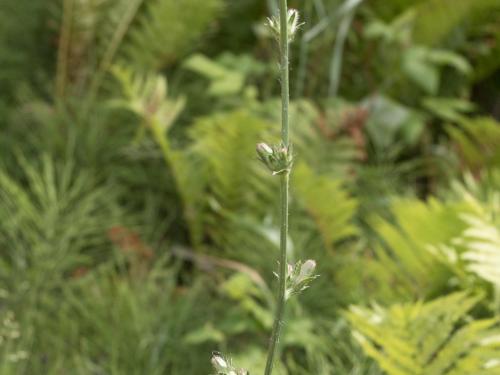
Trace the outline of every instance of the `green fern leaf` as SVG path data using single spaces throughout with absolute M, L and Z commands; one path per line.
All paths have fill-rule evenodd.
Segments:
M 464 221 L 468 224 L 468 228 L 464 232 L 460 241 L 467 250 L 461 254 L 461 259 L 465 261 L 467 265 L 467 269 L 479 276 L 479 277 L 492 283 L 496 286 L 500 288 L 500 230 L 493 220 L 489 220 L 485 217 L 474 215 L 464 215 Z
M 468 321 L 468 313 L 478 302 L 481 297 L 471 296 L 466 293 L 457 293 L 426 303 L 395 304 L 387 309 L 375 306 L 372 310 L 353 306 L 346 315 L 355 330 L 355 337 L 368 355 L 375 359 L 382 368 L 390 375 L 442 375 L 499 374 L 500 364 L 497 360 L 500 354 L 498 319 L 491 319 Z
M 377 218 L 372 219 L 371 223 L 381 242 L 374 247 L 377 258 L 392 275 L 395 293 L 405 297 L 413 296 L 424 297 L 434 292 L 445 288 L 451 275 L 450 265 L 442 255 L 434 250 L 436 246 L 452 245 L 453 240 L 460 235 L 466 226 L 460 217 L 466 210 L 467 205 L 460 203 L 443 203 L 433 199 L 426 203 L 415 199 L 416 200 L 399 200 L 394 202 L 392 208 L 393 220 L 389 221 L 385 219 Z
M 231 113 L 217 115 L 198 120 L 190 131 L 190 137 L 193 141 L 192 145 L 183 153 L 193 161 L 197 161 L 198 176 L 192 176 L 204 187 L 200 192 L 199 201 L 203 201 L 204 213 L 199 218 L 204 222 L 203 226 L 210 237 L 225 248 L 234 251 L 243 243 L 248 245 L 249 239 L 239 243 L 233 239 L 241 235 L 250 234 L 255 238 L 256 230 L 259 226 L 258 221 L 272 210 L 275 193 L 274 185 L 276 181 L 269 176 L 266 171 L 258 162 L 255 155 L 255 145 L 264 138 L 269 128 L 269 124 L 262 120 L 244 111 L 238 111 Z M 252 218 L 241 216 L 244 212 L 253 212 Z M 185 183 L 192 185 L 194 181 Z
M 47 288 L 60 282 L 63 277 L 77 268 L 90 263 L 90 249 L 102 256 L 101 252 L 108 242 L 105 232 L 113 226 L 121 224 L 119 218 L 123 213 L 112 186 L 99 186 L 86 171 L 77 169 L 73 162 L 57 163 L 47 156 L 43 156 L 40 166 L 22 158 L 20 162 L 22 178 L 17 178 L 5 171 L 0 171 L 0 247 L 7 250 L 1 254 L 0 279 L 9 274 L 8 280 L 14 281 L 16 287 L 22 287 L 22 280 L 27 280 L 34 292 L 39 288 Z
M 301 163 L 296 166 L 292 175 L 294 191 L 306 210 L 314 220 L 323 239 L 326 246 L 329 247 L 335 242 L 356 234 L 356 230 L 351 221 L 356 210 L 357 206 L 356 200 L 350 197 L 347 192 L 342 186 L 342 182 L 337 179 L 333 179 L 323 175 L 316 175 L 305 163 Z
M 138 25 L 131 30 L 124 52 L 128 60 L 133 62 L 138 67 L 145 70 L 160 68 L 171 62 L 191 49 L 197 38 L 202 35 L 221 7 L 221 0 L 206 0 L 201 2 L 197 0 L 148 0 L 145 5 L 145 12 L 137 19 Z
M 486 168 L 495 168 L 500 167 L 500 124 L 492 118 L 478 118 L 464 121 L 460 127 L 449 127 L 448 132 L 459 148 L 463 161 L 471 170 L 476 171 Z

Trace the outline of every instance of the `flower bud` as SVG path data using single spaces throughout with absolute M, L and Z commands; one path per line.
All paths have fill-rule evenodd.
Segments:
M 282 144 L 273 146 L 272 147 L 264 143 L 259 143 L 256 148 L 259 159 L 272 173 L 274 175 L 288 173 L 290 170 L 293 162 L 292 157 L 291 148 L 287 147 Z
M 273 150 L 270 146 L 265 143 L 258 143 L 256 149 L 259 156 L 259 157 L 264 158 L 271 156 L 273 154 Z
M 308 288 L 310 283 L 319 276 L 314 274 L 316 267 L 316 262 L 313 260 L 306 260 L 305 262 L 299 261 L 294 265 L 289 265 L 288 270 L 286 282 L 286 299 L 293 295 L 298 294 Z
M 299 12 L 295 9 L 289 9 L 287 15 L 288 32 L 289 42 L 293 41 L 294 38 L 296 34 L 300 28 L 303 24 L 304 23 L 300 23 L 300 19 Z
M 316 268 L 316 261 L 309 259 L 302 264 L 299 275 L 298 276 L 298 280 L 299 282 L 313 275 L 314 272 Z
M 300 19 L 299 12 L 294 9 L 289 9 L 287 12 L 287 19 L 288 43 L 292 42 L 303 23 L 300 23 Z M 280 16 L 274 16 L 267 19 L 267 24 L 276 39 L 280 40 L 281 31 Z
M 230 360 L 227 360 L 221 353 L 217 352 L 213 352 L 212 359 L 211 357 L 211 362 L 216 372 L 216 375 L 248 375 L 248 371 L 244 369 L 238 368 L 233 367 Z
M 229 366 L 228 362 L 226 360 L 221 353 L 217 352 L 214 352 L 211 359 L 211 362 L 216 371 L 220 372 L 228 370 Z

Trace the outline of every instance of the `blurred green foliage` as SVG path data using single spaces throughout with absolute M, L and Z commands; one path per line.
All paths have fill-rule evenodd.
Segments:
M 273 291 L 279 236 L 277 183 L 258 162 L 254 148 L 259 141 L 279 139 L 280 104 L 274 39 L 262 24 L 276 5 L 274 1 L 174 0 L 4 0 L 0 6 L 0 332 L 0 374 L 209 374 L 211 351 L 224 350 L 239 366 L 261 374 L 274 306 Z M 292 82 L 291 125 L 296 163 L 292 176 L 289 259 L 316 259 L 320 276 L 307 291 L 289 304 L 276 374 L 327 375 L 498 374 L 498 315 L 500 311 L 500 168 L 499 77 L 500 4 L 494 0 L 392 0 L 388 1 L 290 0 L 290 5 L 299 9 L 306 23 L 292 47 Z

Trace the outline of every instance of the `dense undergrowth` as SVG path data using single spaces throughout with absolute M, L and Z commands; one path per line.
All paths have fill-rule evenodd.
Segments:
M 4 0 L 0 6 L 0 318 L 0 374 L 209 374 L 211 351 L 220 349 L 252 374 L 262 374 L 273 316 L 279 237 L 278 182 L 269 178 L 255 156 L 255 145 L 263 140 L 278 141 L 280 113 L 275 44 L 262 23 L 275 8 L 275 1 L 171 0 Z M 500 127 L 499 118 L 500 4 L 495 0 L 288 1 L 290 6 L 298 8 L 306 21 L 292 48 L 290 127 L 296 160 L 291 180 L 290 260 L 316 259 L 320 276 L 302 296 L 289 302 L 275 374 L 395 375 L 500 374 Z

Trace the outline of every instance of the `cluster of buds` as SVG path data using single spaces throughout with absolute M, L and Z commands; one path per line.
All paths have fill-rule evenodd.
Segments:
M 316 262 L 313 260 L 306 260 L 305 262 L 299 261 L 294 265 L 288 264 L 288 268 L 286 282 L 286 291 L 285 298 L 287 299 L 294 295 L 298 294 L 308 288 L 310 283 L 319 276 L 314 273 L 316 268 Z
M 292 42 L 299 29 L 304 24 L 300 22 L 299 12 L 294 9 L 289 9 L 287 13 L 288 38 L 288 43 Z M 271 30 L 276 39 L 280 39 L 280 16 L 274 16 L 267 19 L 267 25 Z
M 217 352 L 213 352 L 211 362 L 216 372 L 215 375 L 249 375 L 248 371 L 243 369 L 237 369 L 232 365 L 231 361 L 224 357 L 222 353 Z
M 278 145 L 270 146 L 265 143 L 258 143 L 256 149 L 257 153 L 260 161 L 271 171 L 273 175 L 279 175 L 289 173 L 291 169 L 293 162 L 293 157 L 292 153 L 291 146 L 286 146 L 282 144 Z

